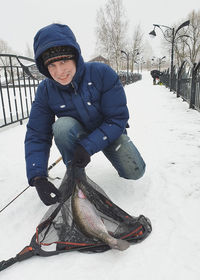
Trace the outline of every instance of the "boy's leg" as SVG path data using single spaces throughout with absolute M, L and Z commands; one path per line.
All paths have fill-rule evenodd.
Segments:
M 103 151 L 104 154 L 112 164 L 117 171 L 120 177 L 124 177 L 123 178 L 136 180 L 143 176 L 143 175 L 145 171 L 145 163 L 136 147 L 130 139 L 126 134 L 122 134 L 120 137 L 105 149 Z
M 144 174 L 145 168 L 145 164 L 139 152 L 130 139 L 127 135 L 123 134 L 115 141 L 105 149 L 102 151 L 115 168 L 120 176 L 129 179 L 138 179 Z M 87 136 L 87 132 L 86 132 L 81 124 L 76 120 L 70 117 L 63 117 L 56 120 L 56 122 L 52 125 L 55 142 L 63 158 L 63 160 L 66 166 L 72 161 L 74 149 L 80 138 Z
M 73 118 L 69 117 L 62 117 L 58 119 L 57 119 L 53 125 L 52 128 L 55 142 L 63 158 L 63 160 L 66 166 L 71 162 L 76 144 L 77 144 L 79 139 L 87 135 L 87 134 L 83 127 L 78 121 Z

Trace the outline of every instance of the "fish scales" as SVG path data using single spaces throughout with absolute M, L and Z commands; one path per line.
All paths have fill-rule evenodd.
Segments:
M 77 184 L 76 187 L 72 200 L 72 207 L 74 218 L 75 221 L 81 230 L 84 234 L 90 237 L 96 238 L 102 241 L 107 244 L 112 248 L 114 249 L 123 250 L 127 249 L 130 245 L 127 241 L 119 239 L 117 239 L 111 236 L 108 232 L 104 224 L 95 207 L 87 198 L 87 197 L 84 192 L 84 188 L 82 184 Z

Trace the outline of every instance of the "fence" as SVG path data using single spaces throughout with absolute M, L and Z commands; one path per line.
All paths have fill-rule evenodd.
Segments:
M 177 97 L 181 97 L 185 102 L 186 100 L 189 104 L 189 108 L 192 108 L 197 110 L 200 111 L 200 62 L 193 65 L 191 65 L 188 61 L 184 61 L 180 67 L 178 68 L 174 67 L 173 72 L 171 84 L 172 91 L 176 93 Z M 166 87 L 169 87 L 170 83 L 170 76 L 169 69 L 165 71 L 163 73 L 160 80 Z
M 142 75 L 138 73 L 135 73 L 129 72 L 127 76 L 127 72 L 123 71 L 121 71 L 119 73 L 118 72 L 119 78 L 123 86 L 133 83 L 142 79 Z
M 31 106 L 34 99 L 36 90 L 39 83 L 44 77 L 38 71 L 35 64 L 34 60 L 30 58 L 8 54 L 0 54 L 0 128 L 9 125 L 13 123 L 18 122 L 22 123 L 23 120 L 29 118 Z M 137 81 L 141 79 L 142 75 L 138 73 L 129 73 L 128 78 L 126 72 L 119 73 L 119 77 L 123 85 L 132 83 Z
M 36 89 L 39 83 L 43 78 L 38 72 L 33 59 L 28 58 L 26 57 L 7 54 L 0 54 L 0 128 L 16 122 L 21 122 L 25 119 L 29 117 L 30 111 L 31 106 L 34 99 Z

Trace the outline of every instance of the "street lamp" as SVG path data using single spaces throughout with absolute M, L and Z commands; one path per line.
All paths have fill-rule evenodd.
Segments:
M 154 29 L 149 33 L 149 35 L 154 36 L 156 36 L 156 32 L 155 31 L 156 27 L 160 28 L 163 34 L 165 39 L 169 42 L 171 43 L 171 59 L 170 82 L 170 91 L 172 91 L 172 85 L 173 69 L 174 51 L 174 45 L 176 36 L 178 31 L 182 28 L 189 25 L 190 23 L 190 21 L 188 20 L 184 22 L 175 30 L 175 28 L 172 28 L 168 26 L 156 24 L 152 24 L 154 25 Z M 163 30 L 162 27 L 167 29 L 165 30 L 167 31 L 171 30 L 171 35 L 172 39 L 170 42 L 169 40 L 166 36 L 166 35 Z M 187 35 L 183 35 L 179 37 L 187 36 L 188 37 Z
M 125 52 L 126 51 L 121 50 L 121 54 L 122 53 L 126 55 L 127 63 L 127 73 L 126 84 L 130 83 L 129 82 L 129 53 Z
M 166 58 L 166 56 L 164 56 L 161 58 L 157 58 L 154 56 L 151 60 L 156 63 L 157 60 L 158 68 L 159 72 L 160 70 L 161 64 L 164 58 Z M 153 64 L 152 63 L 152 65 L 153 65 Z

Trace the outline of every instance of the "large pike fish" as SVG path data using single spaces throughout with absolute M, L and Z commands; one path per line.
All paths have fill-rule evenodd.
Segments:
M 75 191 L 73 195 L 72 202 L 72 209 L 75 221 L 78 225 L 83 233 L 88 236 L 91 237 L 96 238 L 102 241 L 111 247 L 111 248 L 121 250 L 125 250 L 131 245 L 125 240 L 117 239 L 111 236 L 108 232 L 104 224 L 95 207 L 87 198 L 82 187 L 83 187 L 81 183 L 76 185 Z

